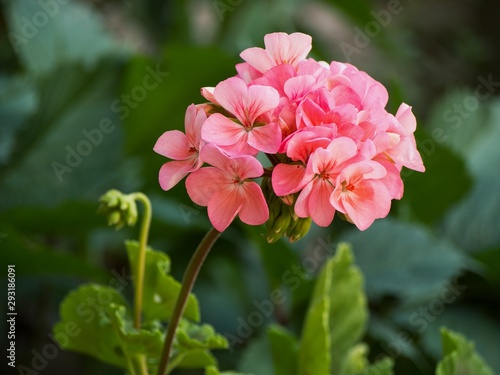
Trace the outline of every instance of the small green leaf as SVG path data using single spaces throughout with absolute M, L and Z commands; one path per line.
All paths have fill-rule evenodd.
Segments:
M 112 304 L 126 308 L 126 303 L 123 298 L 114 288 L 92 284 L 83 286 L 72 292 L 65 298 L 60 307 L 61 320 L 53 327 L 53 333 L 61 348 L 75 351 L 89 355 L 109 364 L 121 367 L 126 367 L 126 359 L 120 339 L 116 333 L 108 308 Z
M 386 357 L 372 365 L 359 374 L 362 375 L 393 375 L 394 373 L 393 371 L 394 363 L 392 359 L 388 357 Z
M 227 340 L 221 335 L 217 334 L 212 326 L 206 324 L 200 325 L 193 324 L 186 320 L 182 320 L 177 330 L 173 354 L 170 360 L 169 371 L 176 367 L 185 368 L 203 368 L 210 365 L 216 365 L 217 361 L 214 356 L 210 353 L 209 349 L 225 349 L 229 346 Z
M 354 346 L 348 351 L 344 365 L 340 373 L 344 375 L 356 375 L 362 373 L 366 369 L 369 364 L 367 357 L 369 349 L 367 345 L 363 343 Z
M 474 344 L 466 339 L 466 337 L 458 333 L 442 328 L 441 330 L 443 349 L 443 360 L 438 365 L 436 371 L 436 375 L 493 375 L 494 373 L 484 361 L 480 355 L 475 352 Z
M 164 321 L 168 320 L 172 314 L 175 303 L 181 287 L 181 284 L 169 275 L 170 269 L 170 258 L 164 253 L 148 248 L 146 254 L 145 274 L 144 279 L 143 310 L 144 317 L 146 321 L 158 319 Z M 192 320 L 196 322 L 200 321 L 200 316 L 198 302 L 195 296 L 191 294 L 187 302 L 184 317 Z M 139 250 L 139 244 L 135 241 L 127 241 L 126 246 L 133 275 L 137 274 L 136 269 Z
M 297 366 L 298 341 L 292 334 L 282 327 L 277 325 L 273 325 L 268 328 L 268 338 L 270 343 L 275 375 L 284 375 L 297 374 L 298 369 Z
M 109 311 L 112 323 L 116 333 L 121 343 L 121 347 L 128 357 L 140 354 L 148 355 L 148 358 L 157 359 L 160 357 L 163 344 L 163 330 L 161 324 L 152 324 L 149 326 L 143 326 L 143 328 L 139 330 L 135 329 L 124 305 L 109 305 Z
M 366 299 L 363 290 L 363 279 L 360 271 L 353 264 L 353 256 L 350 247 L 346 244 L 340 244 L 337 250 L 337 254 L 324 265 L 317 280 L 303 329 L 298 358 L 299 375 L 326 374 L 330 373 L 338 374 L 343 367 L 347 356 L 352 346 L 358 342 L 365 330 L 367 319 Z

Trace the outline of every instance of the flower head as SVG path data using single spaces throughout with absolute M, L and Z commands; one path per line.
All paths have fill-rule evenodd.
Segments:
M 336 213 L 354 224 L 361 230 L 368 228 L 376 219 L 385 217 L 389 212 L 392 200 L 402 198 L 404 187 L 400 174 L 403 167 L 423 172 L 424 168 L 415 140 L 416 120 L 409 105 L 402 103 L 395 116 L 387 112 L 388 92 L 382 84 L 350 64 L 337 62 L 325 63 L 307 57 L 312 45 L 310 36 L 300 33 L 274 33 L 264 36 L 264 48 L 254 47 L 244 50 L 240 55 L 244 61 L 236 66 L 237 74 L 212 87 L 202 88 L 201 93 L 208 102 L 197 107 L 191 105 L 186 113 L 186 134 L 176 131 L 165 132 L 156 143 L 155 151 L 174 160 L 165 164 L 160 171 L 160 184 L 166 191 L 188 174 L 186 185 L 189 196 L 197 204 L 208 207 L 208 217 L 217 230 L 224 230 L 238 215 L 244 223 L 252 225 L 267 224 L 269 243 L 285 236 L 293 241 L 304 237 L 313 221 L 320 226 L 330 225 Z M 270 162 L 265 170 L 257 157 L 259 153 L 265 153 Z M 262 176 L 262 190 L 255 180 Z M 199 169 L 204 162 L 210 165 Z

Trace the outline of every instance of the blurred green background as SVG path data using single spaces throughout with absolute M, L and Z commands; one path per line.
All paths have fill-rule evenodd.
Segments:
M 194 290 L 200 300 L 203 320 L 215 326 L 218 332 L 237 335 L 238 325 L 279 287 L 287 299 L 266 321 L 282 323 L 298 335 L 319 263 L 315 254 L 333 253 L 334 244 L 345 239 L 353 244 L 356 260 L 364 274 L 371 315 L 366 338 L 373 359 L 382 353 L 396 359 L 396 374 L 431 374 L 440 355 L 439 326 L 444 325 L 467 335 L 496 372 L 500 372 L 500 154 L 500 22 L 499 1 L 362 0 L 177 0 L 97 0 L 93 1 L 13 0 L 2 2 L 0 25 L 0 252 L 3 282 L 7 264 L 17 265 L 17 363 L 30 367 L 35 351 L 41 352 L 50 340 L 51 327 L 59 318 L 58 305 L 70 290 L 86 282 L 108 283 L 115 273 L 129 272 L 123 240 L 137 237 L 138 228 L 116 232 L 106 226 L 105 219 L 96 215 L 98 197 L 111 188 L 148 193 L 153 202 L 154 213 L 150 244 L 171 256 L 174 275 L 179 279 L 195 247 L 209 226 L 205 211 L 190 203 L 182 183 L 167 193 L 158 186 L 157 173 L 165 159 L 151 151 L 157 138 L 166 130 L 183 128 L 184 109 L 191 103 L 203 102 L 198 90 L 234 75 L 239 52 L 250 46 L 263 46 L 263 35 L 273 31 L 304 32 L 313 36 L 312 58 L 351 62 L 383 83 L 390 93 L 389 111 L 394 112 L 402 101 L 411 104 L 418 120 L 417 142 L 428 172 L 421 174 L 404 171 L 405 197 L 394 204 L 389 218 L 378 221 L 364 233 L 337 218 L 329 229 L 313 228 L 306 238 L 292 245 L 284 240 L 270 246 L 263 240 L 264 227 L 247 228 L 235 222 L 213 249 Z M 221 369 L 237 369 L 260 375 L 272 375 L 264 323 L 230 351 L 216 352 Z M 47 363 L 40 374 L 120 374 L 118 370 L 76 353 L 61 352 Z M 296 283 L 286 279 L 292 270 L 301 276 Z

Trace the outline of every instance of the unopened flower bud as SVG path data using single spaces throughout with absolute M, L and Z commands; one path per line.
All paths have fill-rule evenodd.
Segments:
M 135 201 L 135 197 L 131 194 L 128 195 L 113 189 L 104 194 L 99 200 L 100 204 L 98 212 L 107 215 L 108 219 L 108 225 L 115 227 L 117 230 L 121 228 L 125 225 L 132 226 L 136 223 L 138 216 L 137 206 Z
M 299 240 L 305 236 L 309 231 L 311 226 L 312 220 L 311 218 L 298 218 L 297 222 L 289 236 L 289 237 L 290 242 L 295 242 Z

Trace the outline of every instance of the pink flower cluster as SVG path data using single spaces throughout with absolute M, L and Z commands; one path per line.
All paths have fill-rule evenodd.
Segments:
M 273 33 L 265 36 L 265 49 L 255 47 L 244 50 L 240 55 L 245 62 L 236 65 L 237 75 L 221 82 L 215 88 L 205 87 L 200 91 L 209 103 L 188 106 L 185 119 L 186 134 L 176 130 L 166 132 L 158 140 L 154 148 L 156 152 L 174 160 L 162 165 L 158 179 L 164 191 L 171 188 L 187 175 L 186 186 L 190 198 L 198 205 L 207 206 L 209 219 L 217 230 L 224 231 L 237 215 L 244 222 L 251 225 L 263 224 L 269 219 L 269 210 L 262 189 L 254 180 L 265 175 L 271 178 L 274 194 L 293 206 L 295 214 L 300 218 L 311 218 L 318 226 L 329 226 L 337 210 L 361 230 L 368 228 L 375 219 L 385 217 L 389 212 L 392 199 L 401 199 L 404 185 L 399 174 L 403 166 L 421 172 L 424 168 L 413 134 L 416 127 L 416 120 L 409 106 L 402 103 L 395 116 L 385 110 L 389 95 L 383 85 L 352 65 L 338 62 L 324 63 L 307 57 L 311 47 L 311 37 L 301 33 Z M 260 152 L 266 154 L 271 163 L 265 169 L 257 157 Z

